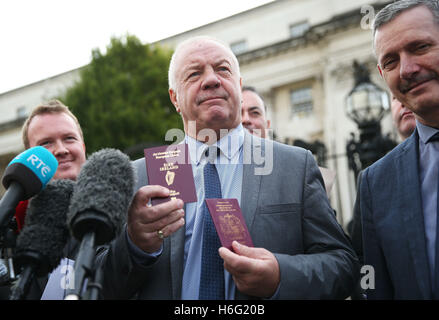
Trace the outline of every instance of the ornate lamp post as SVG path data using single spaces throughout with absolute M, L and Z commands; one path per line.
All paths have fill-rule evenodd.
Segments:
M 352 132 L 351 137 L 346 146 L 349 166 L 354 172 L 356 179 L 359 171 L 367 167 L 382 157 L 389 151 L 396 146 L 396 143 L 387 136 L 382 136 L 380 122 L 383 117 L 390 109 L 388 93 L 371 82 L 369 72 L 366 66 L 360 64 L 355 60 L 353 64 L 355 83 L 354 87 L 350 92 L 346 100 L 346 110 L 347 116 L 357 124 L 359 131 L 359 138 L 358 140 Z

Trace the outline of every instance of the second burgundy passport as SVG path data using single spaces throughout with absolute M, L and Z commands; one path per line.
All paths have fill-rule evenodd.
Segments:
M 221 242 L 222 246 L 227 248 L 233 251 L 232 246 L 232 242 L 235 240 L 244 245 L 251 247 L 253 247 L 253 243 L 244 219 L 237 199 L 212 199 L 205 199 L 207 205 L 216 229 Z

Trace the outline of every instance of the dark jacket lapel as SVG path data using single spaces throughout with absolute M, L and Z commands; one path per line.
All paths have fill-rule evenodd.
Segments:
M 182 279 L 183 275 L 184 257 L 184 248 L 185 234 L 186 224 L 178 230 L 169 238 L 165 239 L 165 245 L 169 244 L 170 248 L 170 261 L 171 271 L 172 291 L 173 299 L 181 300 Z M 168 241 L 166 244 L 166 240 Z
M 250 233 L 252 232 L 251 228 L 257 209 L 258 199 L 260 192 L 261 181 L 262 175 L 255 175 L 255 169 L 257 166 L 254 161 L 254 154 L 261 155 L 263 151 L 262 148 L 261 143 L 253 143 L 251 142 L 257 140 L 258 142 L 262 139 L 252 136 L 249 132 L 245 132 L 243 147 L 243 172 L 241 198 L 241 209 Z M 247 295 L 243 294 L 236 289 L 235 290 L 235 299 L 240 300 L 246 300 L 251 298 Z
M 406 142 L 401 150 L 400 154 L 395 157 L 395 164 L 396 172 L 400 175 L 401 180 L 397 187 L 399 188 L 402 195 L 403 202 L 401 207 L 405 209 L 401 211 L 405 234 L 414 266 L 417 281 L 420 289 L 425 299 L 431 299 L 431 284 L 426 245 L 424 224 L 421 195 L 421 190 L 419 174 L 419 158 L 418 135 L 416 130 Z
M 255 169 L 257 166 L 254 162 L 254 156 L 255 154 L 263 156 L 261 143 L 252 144 L 252 141 L 261 141 L 261 139 L 253 136 L 249 133 L 245 132 L 243 147 L 243 177 L 242 181 L 241 204 L 243 215 L 250 232 L 251 226 L 255 215 L 258 202 L 258 197 L 260 192 L 260 188 L 262 175 L 255 175 Z

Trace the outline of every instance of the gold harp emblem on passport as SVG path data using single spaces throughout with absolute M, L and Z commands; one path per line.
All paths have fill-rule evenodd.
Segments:
M 220 226 L 222 233 L 224 234 L 231 239 L 235 240 L 239 240 L 244 238 L 245 236 L 245 230 L 241 223 L 240 219 L 237 217 L 233 215 L 229 214 L 225 214 L 224 216 L 220 216 L 219 218 Z
M 167 171 L 165 178 L 166 181 L 168 185 L 172 185 L 174 181 L 175 176 L 175 172 L 171 171 Z

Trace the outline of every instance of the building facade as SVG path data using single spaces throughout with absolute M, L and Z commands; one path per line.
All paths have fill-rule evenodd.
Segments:
M 255 87 L 263 96 L 268 108 L 268 116 L 271 120 L 276 140 L 293 145 L 295 141 L 304 141 L 310 144 L 318 144 L 324 148 L 324 158 L 319 164 L 336 172 L 336 180 L 330 195 L 331 204 L 337 212 L 340 223 L 344 226 L 350 221 L 356 193 L 354 176 L 348 165 L 345 147 L 353 132 L 359 131 L 354 122 L 348 118 L 345 111 L 346 99 L 354 84 L 352 63 L 355 59 L 369 68 L 373 82 L 382 88 L 387 88 L 376 70 L 376 61 L 372 51 L 372 33 L 370 26 L 374 13 L 391 1 L 343 0 L 278 0 L 186 32 L 161 40 L 158 44 L 174 48 L 177 43 L 195 35 L 209 35 L 228 43 L 239 59 L 244 85 Z M 33 107 L 57 95 L 79 78 L 80 68 L 0 95 L 0 164 L 4 167 L 14 155 L 22 151 L 20 131 L 22 120 Z M 397 135 L 392 125 L 390 115 L 386 115 L 382 121 L 383 131 L 397 140 Z

